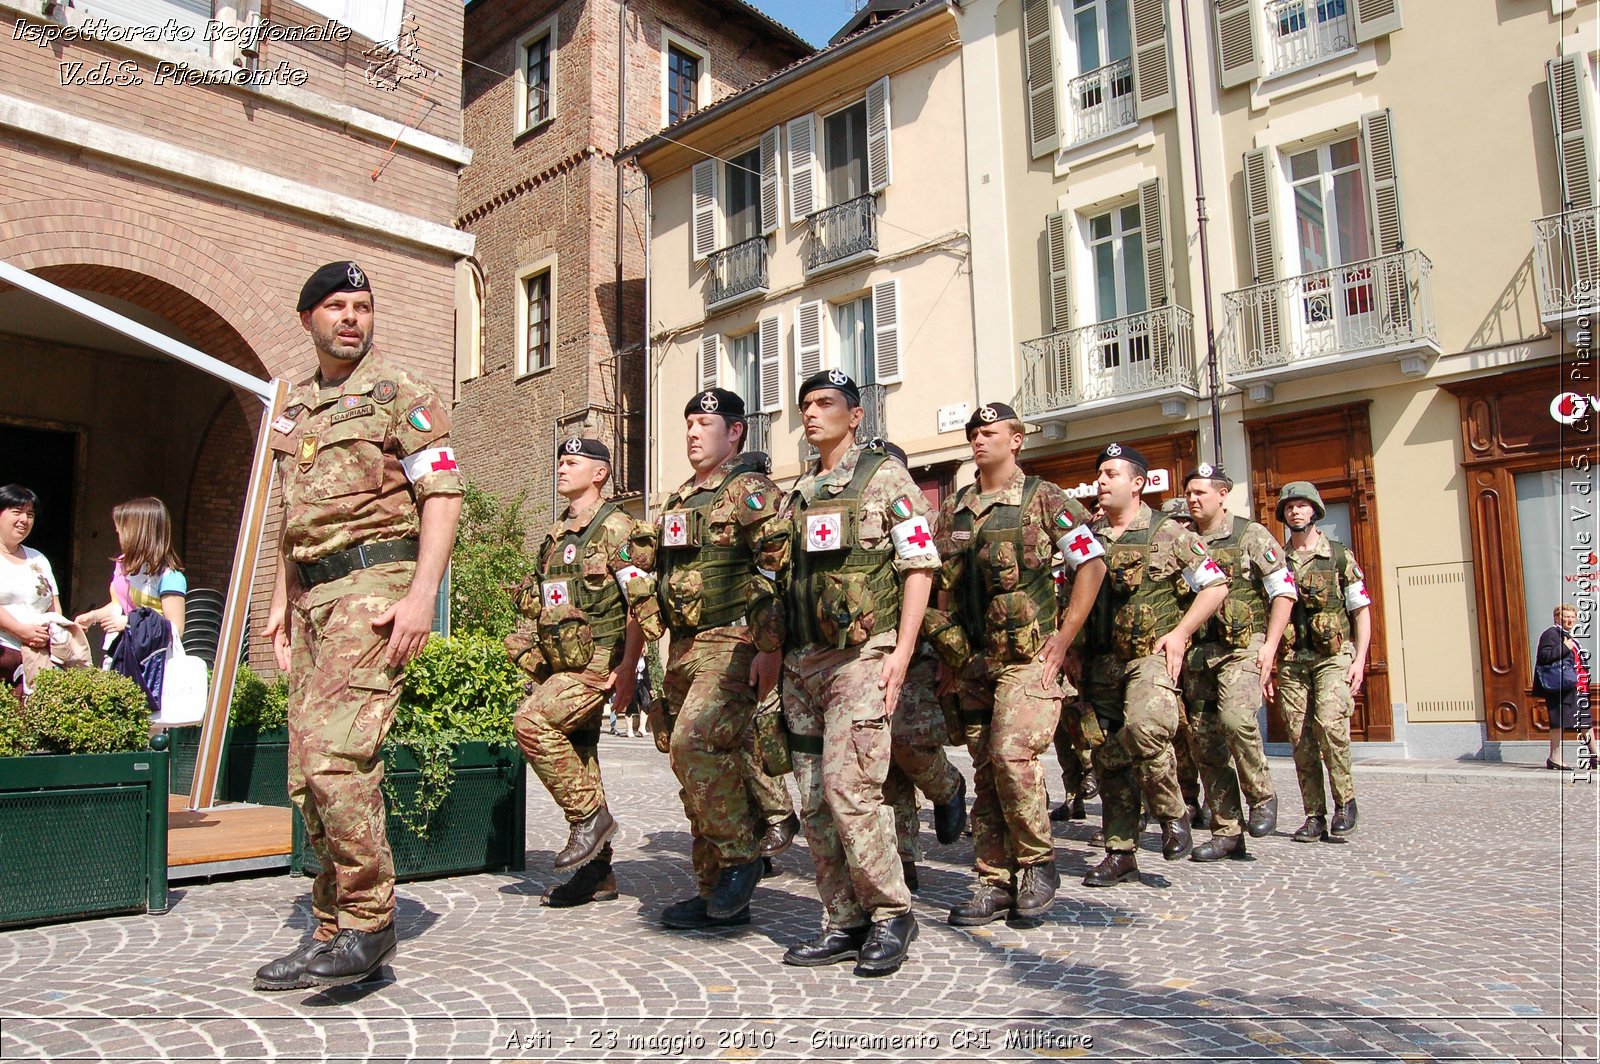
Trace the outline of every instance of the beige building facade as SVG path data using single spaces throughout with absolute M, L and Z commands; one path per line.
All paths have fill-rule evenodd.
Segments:
M 1092 457 L 1110 439 L 1136 443 L 1155 463 L 1151 499 L 1168 498 L 1199 459 L 1223 463 L 1237 484 L 1229 505 L 1282 533 L 1271 512 L 1281 485 L 1309 478 L 1330 502 L 1324 528 L 1353 546 L 1376 602 L 1368 678 L 1353 724 L 1359 756 L 1476 757 L 1542 762 L 1549 730 L 1543 703 L 1531 697 L 1531 646 L 1558 601 L 1574 601 L 1592 631 L 1596 525 L 1589 499 L 1595 450 L 1592 356 L 1596 305 L 1595 50 L 1600 41 L 1596 3 L 1561 0 L 1512 6 L 1479 0 L 974 0 L 960 12 L 967 119 L 974 303 L 997 312 L 976 333 L 981 392 L 1010 395 L 1033 424 L 1024 464 L 1074 489 L 1093 481 Z
M 913 473 L 934 501 L 949 489 L 966 448 L 962 427 L 978 396 L 963 114 L 964 80 L 954 4 L 927 2 L 846 36 L 817 54 L 628 150 L 650 183 L 649 486 L 655 503 L 693 473 L 683 452 L 682 410 L 697 390 L 715 385 L 739 392 L 752 415 L 750 447 L 769 453 L 779 483 L 795 479 L 807 454 L 795 401 L 798 383 L 821 369 L 842 368 L 861 384 L 867 413 L 859 438 L 887 437 L 909 452 Z

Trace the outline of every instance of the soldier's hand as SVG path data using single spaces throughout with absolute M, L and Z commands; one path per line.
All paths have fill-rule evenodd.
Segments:
M 650 729 L 655 745 L 660 753 L 670 753 L 670 731 L 667 726 L 665 714 L 660 702 L 654 702 L 646 713 L 646 722 Z
M 1346 681 L 1349 686 L 1352 696 L 1358 695 L 1364 679 L 1365 664 L 1362 660 L 1354 660 L 1346 672 Z
M 886 657 L 880 673 L 878 688 L 884 692 L 886 717 L 892 717 L 897 707 L 899 697 L 909 665 L 909 654 L 903 655 L 898 649 Z
M 386 662 L 391 667 L 400 668 L 419 652 L 431 631 L 434 613 L 435 599 L 432 595 L 422 596 L 409 593 L 371 622 L 371 627 L 376 630 L 390 625 Z
M 290 667 L 291 658 L 290 649 L 290 633 L 284 609 L 270 611 L 263 633 L 272 645 L 276 663 L 280 672 L 288 673 Z
M 1260 679 L 1260 688 L 1263 699 L 1268 702 L 1272 701 L 1275 697 L 1276 689 L 1275 681 L 1276 661 L 1276 648 L 1264 645 L 1258 652 L 1256 660 Z
M 1036 659 L 1043 663 L 1043 683 L 1046 688 L 1053 687 L 1063 668 L 1067 654 L 1069 644 L 1065 638 L 1065 633 L 1058 631 L 1047 640 Z
M 781 673 L 782 654 L 780 650 L 769 652 L 758 652 L 754 657 L 749 672 L 748 680 L 750 685 L 756 692 L 758 701 L 764 700 L 777 684 Z
M 608 688 L 613 693 L 613 706 L 618 707 L 624 707 L 631 706 L 637 684 L 636 668 L 629 668 L 624 665 L 620 665 L 611 673 Z
M 1165 654 L 1168 673 L 1173 682 L 1177 683 L 1180 677 L 1189 638 L 1176 630 L 1162 637 L 1152 648 L 1152 654 Z

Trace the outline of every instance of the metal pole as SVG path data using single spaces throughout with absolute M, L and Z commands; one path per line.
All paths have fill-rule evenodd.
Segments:
M 1188 92 L 1188 104 L 1195 175 L 1195 193 L 1202 293 L 1202 312 L 1206 338 L 1211 425 L 1213 436 L 1213 464 L 1223 465 L 1221 449 L 1221 422 L 1219 396 L 1220 377 L 1212 312 L 1212 292 L 1207 233 L 1208 220 L 1199 136 L 1199 123 L 1190 28 L 1187 7 L 1181 3 L 1178 7 L 1183 32 L 1185 69 Z

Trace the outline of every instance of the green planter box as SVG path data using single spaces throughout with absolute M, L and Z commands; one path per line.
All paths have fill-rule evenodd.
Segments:
M 124 912 L 167 911 L 167 804 L 168 752 L 151 750 L 131 753 L 52 755 L 0 758 L 0 926 L 82 918 Z
M 453 762 L 455 777 L 449 796 L 431 818 L 429 838 L 421 839 L 396 816 L 387 817 L 387 835 L 394 854 L 398 879 L 412 880 L 489 871 L 525 869 L 525 819 L 526 765 L 519 749 L 513 744 L 464 743 L 457 747 Z M 386 775 L 404 802 L 414 799 L 419 778 L 418 764 L 406 749 L 388 744 L 384 751 Z M 294 817 L 292 868 L 308 876 L 316 875 L 321 865 L 307 843 L 302 817 Z
M 251 727 L 232 727 L 229 732 L 225 760 L 219 786 L 219 800 L 230 802 L 247 802 L 260 805 L 287 807 L 291 805 L 287 783 L 288 737 L 286 728 L 262 729 Z M 170 791 L 174 794 L 188 795 L 191 789 L 200 733 L 200 727 L 170 729 L 172 765 Z

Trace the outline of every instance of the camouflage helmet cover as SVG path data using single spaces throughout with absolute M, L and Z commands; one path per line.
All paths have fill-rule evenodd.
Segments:
M 1295 481 L 1284 485 L 1280 491 L 1276 509 L 1276 515 L 1279 522 L 1283 522 L 1285 509 L 1288 503 L 1295 500 L 1305 500 L 1312 505 L 1316 521 L 1325 518 L 1326 508 L 1318 490 L 1311 482 Z

